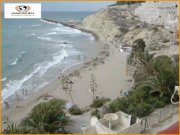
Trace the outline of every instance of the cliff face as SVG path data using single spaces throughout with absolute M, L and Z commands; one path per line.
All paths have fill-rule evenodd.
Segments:
M 114 6 L 116 7 L 111 7 L 104 9 L 100 10 L 97 12 L 85 18 L 82 23 L 82 26 L 88 29 L 92 30 L 98 34 L 100 38 L 104 40 L 109 42 L 113 42 L 118 39 L 118 38 L 123 36 L 123 34 L 127 32 L 130 27 L 139 23 L 140 22 L 136 20 L 132 20 L 134 19 L 134 16 L 132 12 L 130 11 L 129 10 L 128 6 Z
M 171 46 L 174 41 L 174 34 L 167 30 L 159 26 L 152 25 L 146 24 L 145 23 L 140 21 L 138 17 L 134 16 L 134 14 L 135 8 L 140 4 L 135 4 L 128 6 L 129 5 L 117 6 L 109 7 L 101 10 L 85 18 L 82 22 L 82 27 L 93 31 L 98 34 L 99 38 L 107 42 L 111 45 L 119 44 L 124 45 L 126 44 L 131 46 L 134 41 L 139 38 L 143 38 L 146 43 L 148 49 L 153 50 L 160 50 L 161 48 L 165 48 L 169 46 Z

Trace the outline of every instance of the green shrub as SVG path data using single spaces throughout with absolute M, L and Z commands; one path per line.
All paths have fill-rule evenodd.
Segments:
M 76 106 L 74 108 L 73 106 L 70 110 L 70 113 L 73 115 L 81 115 L 83 112 L 81 109 Z
M 132 48 L 135 53 L 140 52 L 144 52 L 146 46 L 145 41 L 141 38 L 138 39 L 133 42 L 133 48 Z
M 110 103 L 109 106 L 109 110 L 113 111 L 111 112 L 116 112 L 120 110 L 124 112 L 127 112 L 126 107 L 127 109 L 128 103 L 125 97 L 121 98 L 122 99 L 118 98 L 117 98 Z
M 154 104 L 153 103 L 154 108 L 161 108 L 165 106 L 167 104 L 165 102 L 157 100 Z
M 155 108 L 160 108 L 164 107 L 167 103 L 165 102 L 163 102 L 165 101 L 160 99 L 162 98 L 156 97 L 150 97 L 147 101 L 148 104 L 150 104 Z
M 159 30 L 159 28 L 157 27 L 153 27 L 152 29 L 154 32 L 158 32 Z
M 65 102 L 63 100 L 57 99 L 52 99 L 47 102 L 42 102 L 35 106 L 31 111 L 28 116 L 21 121 L 20 126 L 27 127 L 31 128 L 31 133 L 65 133 L 65 131 L 64 127 L 68 125 L 71 121 L 70 121 L 69 117 L 66 116 L 64 111 L 64 106 Z
M 103 106 L 106 102 L 110 101 L 110 99 L 108 98 L 103 98 L 105 97 L 93 100 L 93 102 L 90 106 L 93 108 L 98 108 Z
M 144 102 L 140 102 L 142 103 L 137 104 L 136 109 L 135 113 L 134 111 L 135 115 L 136 116 L 141 118 L 146 116 L 150 114 L 153 110 L 152 105 L 149 104 Z
M 92 117 L 93 116 L 96 116 L 99 120 L 101 117 L 100 112 L 97 108 L 95 109 L 91 112 Z

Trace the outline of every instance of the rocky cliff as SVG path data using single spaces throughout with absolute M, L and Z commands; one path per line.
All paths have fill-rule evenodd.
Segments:
M 134 41 L 139 38 L 143 38 L 146 43 L 148 49 L 153 50 L 159 50 L 162 48 L 166 48 L 172 45 L 174 41 L 174 33 L 173 33 L 162 27 L 161 26 L 151 25 L 140 21 L 139 18 L 134 15 L 134 12 L 135 8 L 140 4 L 135 4 L 131 5 L 125 5 L 108 7 L 104 9 L 102 9 L 91 15 L 85 18 L 82 22 L 82 27 L 93 31 L 98 34 L 99 38 L 107 42 L 111 45 L 117 45 L 121 43 L 121 45 L 127 45 L 131 46 L 133 42 Z
M 129 29 L 131 27 L 140 23 L 139 21 L 134 19 L 134 15 L 133 14 L 129 9 L 127 5 L 122 5 L 124 6 L 116 6 L 103 9 L 102 9 L 95 13 L 85 18 L 82 23 L 82 26 L 88 29 L 92 30 L 98 34 L 101 39 L 109 42 L 113 42 L 123 36 Z

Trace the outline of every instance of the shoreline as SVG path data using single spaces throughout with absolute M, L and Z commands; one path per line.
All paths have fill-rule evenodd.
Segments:
M 126 91 L 130 90 L 131 85 L 133 85 L 126 81 L 131 76 L 127 76 L 125 72 L 126 65 L 126 61 L 127 53 L 121 53 L 116 47 L 112 46 L 107 47 L 105 42 L 101 41 L 102 48 L 103 47 L 96 57 L 91 59 L 88 64 L 80 63 L 65 69 L 63 75 L 70 76 L 74 83 L 73 86 L 73 92 L 72 94 L 76 105 L 82 108 L 86 108 L 91 104 L 93 99 L 92 94 L 89 90 L 91 85 L 89 85 L 91 78 L 92 73 L 97 76 L 98 90 L 99 89 L 96 93 L 97 96 L 102 97 L 106 97 L 112 99 L 116 98 L 119 94 L 122 89 L 126 90 Z M 62 90 L 61 86 L 62 86 L 58 79 L 58 74 L 53 80 L 49 82 L 50 83 L 39 90 L 28 94 L 27 98 L 17 101 L 16 99 L 7 111 L 4 107 L 3 110 L 3 121 L 1 122 L 10 121 L 16 122 L 18 123 L 24 118 L 28 115 L 34 106 L 41 102 L 45 102 L 42 96 L 47 94 L 51 96 L 47 100 L 54 98 L 59 98 L 67 102 L 71 102 L 70 97 Z M 80 74 L 80 76 L 69 75 L 75 71 L 78 71 Z M 6 127 L 6 124 L 3 124 L 3 127 Z M 105 75 L 108 74 L 108 76 Z M 107 54 L 108 51 L 108 56 Z
M 92 34 L 92 35 L 95 39 L 95 41 L 99 41 L 100 39 L 97 33 L 94 32 L 90 30 L 86 29 L 82 27 L 78 27 L 78 26 L 74 24 L 69 24 L 73 22 L 68 23 L 68 22 L 57 21 L 50 19 L 46 19 L 45 18 L 41 19 L 41 20 L 49 22 L 49 23 L 60 24 L 64 26 L 72 28 L 77 29 L 83 32 L 87 33 Z
M 62 24 L 64 26 L 80 30 L 83 32 L 93 34 L 91 35 L 94 39 L 94 43 L 95 41 L 96 43 L 100 40 L 97 40 L 97 34 L 94 33 L 94 32 L 83 29 L 78 28 L 74 25 L 75 26 L 71 25 L 67 24 L 69 23 L 58 22 L 45 19 L 41 19 L 41 20 L 46 21 L 50 23 L 58 24 Z M 66 72 L 69 72 L 67 71 L 72 72 L 68 70 L 72 70 L 71 69 L 73 70 L 74 66 L 76 67 L 77 66 L 80 64 L 80 65 L 84 63 L 83 62 L 79 63 L 78 63 L 74 65 L 69 66 L 64 69 L 63 69 L 66 75 Z M 13 102 L 11 101 L 15 100 L 15 94 L 14 94 L 10 96 L 5 100 L 1 102 L 4 103 L 4 101 L 9 100 L 7 101 Z M 28 91 L 31 93 L 35 92 L 38 90 L 34 90 L 32 91 Z M 93 57 L 97 57 L 99 55 L 99 51 L 98 54 L 93 56 Z M 39 88 L 38 91 L 42 89 L 43 88 Z M 103 48 L 99 49 L 102 50 L 102 49 Z M 90 59 L 90 58 L 91 57 L 87 58 Z M 3 103 L 2 107 L 4 105 Z
M 38 103 L 43 101 L 41 100 L 37 101 L 37 99 L 41 96 L 46 93 L 51 93 L 51 91 L 50 89 L 54 89 L 52 91 L 57 91 L 58 88 L 59 90 L 59 84 L 58 79 L 59 75 L 57 75 L 54 79 L 50 81 L 44 86 L 38 89 L 39 90 L 28 91 L 28 94 L 26 95 L 21 96 L 21 94 L 20 93 L 20 98 L 18 101 L 15 94 L 7 98 L 9 105 L 10 103 L 10 107 L 8 110 L 6 109 L 4 104 L 2 104 L 2 119 L 5 119 L 6 121 L 6 117 L 12 121 L 14 121 L 14 120 L 13 116 L 19 113 L 23 114 L 22 115 L 19 120 L 15 120 L 15 122 L 19 122 L 23 117 L 23 116 L 27 116 L 28 112 Z M 73 65 L 66 68 L 62 71 L 62 75 L 63 75 L 67 76 L 71 74 L 75 71 L 77 70 L 79 71 L 91 65 L 86 66 L 83 61 L 78 63 Z M 93 34 L 92 35 L 95 39 L 95 41 L 94 41 L 97 45 L 101 45 L 102 47 L 97 54 L 90 58 L 89 56 L 88 61 L 88 62 L 92 62 L 94 58 L 98 57 L 102 51 L 105 45 L 104 44 L 104 43 L 97 44 L 97 42 L 98 42 L 96 37 L 93 36 L 96 35 L 91 33 L 92 32 L 81 30 L 83 32 L 89 33 Z M 67 101 L 68 97 L 64 93 L 61 97 L 57 97 Z M 23 112 L 21 112 L 23 108 L 27 108 L 27 110 Z M 74 27 L 70 27 L 75 29 L 77 29 Z M 68 27 L 69 27 L 69 25 L 65 25 Z M 22 113 L 27 112 L 24 114 Z
M 106 97 L 112 99 L 114 99 L 118 95 L 121 88 L 127 90 L 131 87 L 125 80 L 129 78 L 124 73 L 125 69 L 125 62 L 127 54 L 123 53 L 121 53 L 114 47 L 107 50 L 111 52 L 110 56 L 106 57 L 104 60 L 105 64 L 99 63 L 95 66 L 94 67 L 94 59 L 90 60 L 88 64 L 80 63 L 68 68 L 64 71 L 63 75 L 68 76 L 70 75 L 70 77 L 73 81 L 74 82 L 73 87 L 73 93 L 72 93 L 76 104 L 81 108 L 85 108 L 91 104 L 92 102 L 92 93 L 89 92 L 89 87 L 90 77 L 93 71 L 96 76 L 97 74 L 97 80 L 100 88 L 96 95 L 102 97 Z M 11 121 L 13 121 L 19 123 L 22 119 L 26 117 L 33 107 L 39 103 L 42 102 L 47 101 L 42 99 L 42 95 L 47 94 L 45 93 L 52 95 L 54 99 L 55 98 L 59 98 L 66 101 L 66 102 L 70 102 L 71 101 L 69 97 L 61 88 L 61 82 L 60 84 L 58 78 L 55 77 L 53 81 L 49 82 L 49 84 L 45 86 L 41 89 L 37 91 L 30 93 L 25 99 L 18 101 L 16 100 L 11 104 L 9 109 L 7 111 L 4 107 L 3 110 L 3 121 L 6 121 L 6 117 L 7 118 Z M 80 74 L 80 76 L 72 75 L 74 71 L 78 71 Z M 110 75 L 108 76 L 104 76 L 106 73 Z M 114 89 L 114 92 L 110 91 L 110 89 Z M 96 58 L 101 56 L 100 53 Z M 116 73 L 120 72 L 121 76 Z M 48 100 L 53 98 L 49 97 Z M 110 82 L 109 79 L 113 79 Z M 113 70 L 108 70 L 111 69 Z M 120 81 L 121 83 L 118 82 Z

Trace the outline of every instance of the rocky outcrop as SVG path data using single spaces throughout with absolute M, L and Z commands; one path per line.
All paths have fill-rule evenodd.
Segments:
M 99 10 L 99 11 L 85 18 L 82 23 L 82 27 L 84 27 L 93 31 L 97 33 L 101 39 L 105 41 L 110 43 L 114 43 L 121 37 L 133 26 L 134 26 L 141 22 L 137 20 L 136 20 L 134 15 L 131 10 L 130 11 L 127 5 L 122 5 L 124 6 L 118 6 L 110 7 L 103 9 Z M 130 7 L 133 8 L 135 7 Z
M 143 22 L 140 21 L 139 18 L 134 15 L 135 9 L 139 4 L 134 4 L 129 6 L 127 5 L 108 7 L 104 9 L 102 9 L 91 15 L 85 18 L 82 22 L 82 27 L 93 31 L 98 35 L 100 39 L 105 41 L 109 43 L 111 45 L 126 45 L 131 46 L 133 42 L 137 39 L 142 38 L 146 42 L 147 48 L 145 49 L 152 50 L 159 50 L 162 48 L 167 48 L 171 46 L 174 43 L 175 39 L 175 33 L 173 33 L 166 29 L 160 26 L 147 24 Z
M 147 49 L 152 50 L 161 50 L 159 49 L 164 48 L 172 45 L 174 40 L 174 33 L 172 33 L 165 29 L 159 26 L 146 25 L 140 28 L 136 28 L 128 32 L 121 38 L 121 42 L 122 42 L 126 44 L 132 45 L 133 42 L 138 39 L 141 38 L 144 40 L 147 46 L 146 50 Z

